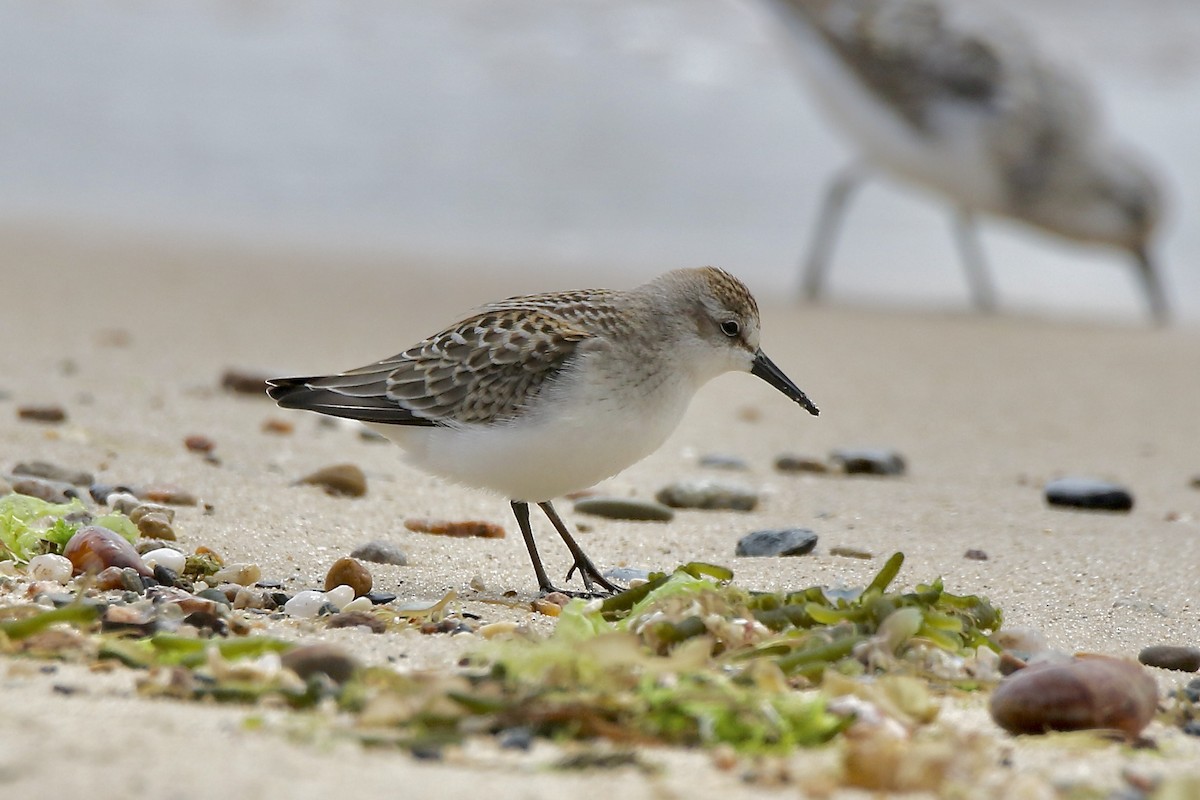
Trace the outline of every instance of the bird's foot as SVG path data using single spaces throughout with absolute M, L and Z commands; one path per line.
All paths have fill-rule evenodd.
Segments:
M 571 580 L 574 573 L 578 570 L 587 592 L 594 592 L 593 581 L 598 584 L 610 595 L 622 591 L 622 588 L 617 586 L 606 579 L 592 562 L 585 557 L 582 562 L 577 560 L 568 571 L 565 580 Z
M 552 593 L 559 593 L 571 598 L 576 598 L 588 600 L 597 599 L 605 599 L 612 596 L 613 592 L 609 591 L 597 591 L 589 587 L 583 591 L 564 589 L 556 587 L 551 584 L 546 584 L 538 587 L 542 597 Z

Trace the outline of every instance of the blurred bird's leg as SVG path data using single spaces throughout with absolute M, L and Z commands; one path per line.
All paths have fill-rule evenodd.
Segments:
M 981 311 L 990 313 L 996 310 L 995 293 L 988 272 L 980 240 L 976 215 L 968 208 L 958 207 L 954 213 L 953 225 L 956 244 L 965 270 L 970 291 L 974 305 Z
M 1169 322 L 1170 313 L 1165 291 L 1155 264 L 1144 248 L 1140 248 L 1134 251 L 1135 262 L 1137 266 L 1150 313 L 1156 324 L 1164 325 Z
M 867 176 L 867 169 L 861 162 L 853 162 L 836 172 L 827 187 L 819 213 L 812 243 L 804 262 L 802 288 L 802 296 L 809 301 L 817 301 L 822 292 L 825 275 L 849 197 Z
M 574 562 L 567 574 L 568 581 L 572 575 L 578 568 L 587 593 L 593 593 L 593 581 L 609 592 L 616 592 L 620 590 L 605 578 L 571 535 L 565 524 L 561 519 L 550 502 L 540 502 L 540 506 L 567 546 L 573 557 Z

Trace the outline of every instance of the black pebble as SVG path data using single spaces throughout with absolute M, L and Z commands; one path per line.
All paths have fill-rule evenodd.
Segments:
M 1200 670 L 1200 648 L 1183 646 L 1159 645 L 1144 648 L 1139 652 L 1138 659 L 1144 665 L 1185 672 L 1195 672 Z
M 153 570 L 153 577 L 161 584 L 168 586 L 175 586 L 178 582 L 178 574 L 162 565 L 158 563 Z
M 385 604 L 393 601 L 398 597 L 394 593 L 378 591 L 372 591 L 365 595 L 372 604 L 377 605 Z
M 1200 703 L 1200 678 L 1190 680 L 1183 690 L 1184 694 L 1191 703 Z
M 794 528 L 755 531 L 743 537 L 737 542 L 734 555 L 748 557 L 785 556 L 799 556 L 811 552 L 817 544 L 818 536 L 810 529 Z
M 903 475 L 906 471 L 906 464 L 904 459 L 896 450 L 866 448 L 862 449 L 840 449 L 830 452 L 829 460 L 847 474 L 861 474 L 891 476 Z
M 519 726 L 500 731 L 497 735 L 497 742 L 502 749 L 509 749 L 527 751 L 533 746 L 533 732 L 529 727 Z
M 1103 481 L 1084 477 L 1065 477 L 1048 482 L 1045 487 L 1045 496 L 1048 503 L 1052 505 L 1087 509 L 1125 512 L 1133 509 L 1134 501 L 1132 494 L 1124 487 Z
M 964 558 L 971 560 L 986 561 L 989 557 L 985 551 L 978 549 L 969 549 L 964 553 Z

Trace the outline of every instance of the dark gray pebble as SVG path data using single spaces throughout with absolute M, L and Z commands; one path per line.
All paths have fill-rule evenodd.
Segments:
M 1200 736 L 1200 720 L 1190 720 L 1182 726 L 1183 733 L 1192 736 Z
M 853 449 L 847 448 L 834 450 L 830 454 L 830 460 L 834 467 L 847 474 L 862 474 L 888 476 L 898 476 L 906 473 L 906 463 L 902 456 L 894 450 L 875 448 L 867 448 Z
M 964 558 L 970 560 L 985 561 L 989 559 L 988 555 L 985 551 L 978 549 L 969 549 L 964 553 Z
M 401 548 L 389 542 L 381 540 L 373 540 L 357 547 L 350 554 L 352 558 L 375 563 L 403 566 L 407 564 L 407 557 Z
M 153 573 L 153 577 L 161 584 L 168 586 L 175 586 L 178 582 L 178 574 L 172 570 L 158 563 L 154 568 Z
M 9 482 L 14 493 L 35 497 L 47 502 L 59 504 L 68 502 L 74 497 L 79 497 L 79 492 L 72 484 L 54 481 L 33 477 L 15 477 Z
M 1200 678 L 1190 680 L 1183 689 L 1184 695 L 1191 703 L 1200 703 Z
M 603 573 L 605 578 L 622 583 L 627 585 L 636 580 L 648 580 L 650 575 L 650 571 L 638 568 L 626 567 L 619 567 L 607 570 Z
M 814 457 L 792 454 L 784 454 L 777 457 L 774 463 L 775 470 L 782 472 L 792 472 L 821 474 L 829 472 L 829 466 L 823 461 Z
M 497 743 L 503 749 L 527 751 L 532 747 L 534 736 L 531 728 L 524 726 L 502 729 L 497 735 Z
M 1185 672 L 1195 672 L 1200 670 L 1200 648 L 1183 646 L 1159 645 L 1144 648 L 1139 652 L 1138 659 L 1144 665 Z
M 686 508 L 710 510 L 728 510 L 751 511 L 756 507 L 759 499 L 756 491 L 742 485 L 711 480 L 684 480 L 669 485 L 657 492 L 656 499 L 663 504 L 676 508 Z
M 807 554 L 815 548 L 819 537 L 811 530 L 800 528 L 778 529 L 756 531 L 743 537 L 738 542 L 735 549 L 735 556 L 752 557 L 796 556 Z
M 381 591 L 371 591 L 364 596 L 373 604 L 378 605 L 386 604 L 395 601 L 398 596 L 393 593 Z
M 749 469 L 749 466 L 745 460 L 737 456 L 727 454 L 713 453 L 701 456 L 699 460 L 699 466 L 707 468 L 734 471 L 744 471 Z
M 22 475 L 70 484 L 77 486 L 88 486 L 94 481 L 93 475 L 88 471 L 64 467 L 43 461 L 19 462 L 12 470 L 12 475 Z
M 217 588 L 209 588 L 195 594 L 196 596 L 205 599 L 207 599 L 227 607 L 231 605 L 230 601 L 226 593 Z
M 667 522 L 673 519 L 674 513 L 671 508 L 655 502 L 626 498 L 602 496 L 582 498 L 574 503 L 575 512 L 612 519 L 639 521 L 658 521 Z
M 1083 477 L 1065 477 L 1048 482 L 1045 487 L 1045 495 L 1047 502 L 1051 505 L 1097 510 L 1124 512 L 1132 510 L 1134 503 L 1133 495 L 1127 489 L 1119 485 L 1095 479 Z
M 331 644 L 318 643 L 309 645 L 302 645 L 283 654 L 281 658 L 283 666 L 295 672 L 300 678 L 305 680 L 317 674 L 324 674 L 336 683 L 341 684 L 349 680 L 358 668 L 357 660 L 341 649 Z

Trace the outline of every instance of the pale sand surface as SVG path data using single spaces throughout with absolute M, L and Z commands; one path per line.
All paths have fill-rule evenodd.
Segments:
M 1003 316 L 942 315 L 789 306 L 767 297 L 764 305 L 764 348 L 823 409 L 816 420 L 749 375 L 726 376 L 705 389 L 662 451 L 604 484 L 605 491 L 647 497 L 669 479 L 704 474 L 762 487 L 765 502 L 754 513 L 683 512 L 669 526 L 581 518 L 560 502 L 567 523 L 591 526 L 580 538 L 598 564 L 666 568 L 694 559 L 731 565 L 742 585 L 766 589 L 865 582 L 896 549 L 909 557 L 899 581 L 906 586 L 941 575 L 952 592 L 988 594 L 1006 613 L 1006 624 L 1040 628 L 1057 647 L 1133 657 L 1145 644 L 1200 644 L 1200 492 L 1188 485 L 1200 468 L 1200 336 L 1197 331 Z M 295 588 L 318 586 L 331 562 L 368 538 L 389 538 L 410 554 L 407 567 L 372 565 L 377 587 L 410 598 L 436 598 L 453 588 L 485 619 L 519 619 L 549 629 L 549 620 L 477 601 L 467 582 L 479 575 L 494 597 L 511 588 L 530 598 L 534 580 L 504 499 L 447 485 L 403 466 L 396 448 L 364 442 L 354 429 L 321 427 L 316 418 L 218 390 L 219 375 L 228 366 L 260 367 L 284 374 L 349 368 L 398 351 L 477 303 L 515 292 L 568 287 L 579 281 L 482 270 L 471 285 L 441 281 L 437 267 L 374 257 L 123 241 L 29 229 L 0 231 L 4 293 L 0 363 L 0 469 L 35 457 L 92 470 L 113 481 L 181 483 L 214 505 L 214 514 L 181 510 L 176 526 L 185 545 L 210 545 L 229 560 L 252 561 Z M 568 797 L 595 791 L 622 797 L 716 796 L 760 791 L 712 768 L 704 754 L 652 750 L 646 757 L 668 768 L 655 778 L 623 769 L 596 777 L 540 770 L 558 751 L 540 744 L 531 755 L 504 754 L 480 744 L 437 765 L 340 743 L 297 743 L 278 733 L 242 730 L 248 710 L 136 699 L 130 670 L 95 675 L 73 665 L 45 675 L 29 662 L 0 660 L 0 787 L 6 796 L 324 797 L 350 789 L 359 796 Z M 1200 742 L 1155 724 L 1160 753 L 1131 753 L 1116 746 L 1072 752 L 1029 739 L 1010 745 L 1017 764 L 1053 778 L 1110 782 L 1132 761 L 1151 774 L 1200 765 Z M 909 460 L 909 475 L 889 480 L 786 476 L 772 471 L 771 462 L 782 451 L 822 455 L 835 446 L 894 446 Z M 378 636 L 313 628 L 310 635 L 342 643 L 370 661 L 425 667 L 450 666 L 474 640 L 408 633 Z M 1042 483 L 1064 473 L 1116 479 L 1133 489 L 1138 505 L 1128 516 L 1049 510 L 1042 500 Z M 817 554 L 795 559 L 733 559 L 734 542 L 751 529 L 793 525 L 813 527 L 821 536 Z M 342 460 L 359 464 L 370 477 L 367 497 L 348 501 L 289 484 L 310 470 Z M 504 541 L 451 540 L 406 532 L 400 522 L 410 516 L 489 519 L 510 530 Z M 67 425 L 51 427 L 15 421 L 16 404 L 59 402 L 71 413 Z M 750 473 L 716 473 L 696 467 L 696 454 L 735 453 L 753 465 Z M 185 450 L 181 440 L 194 432 L 212 437 L 223 464 L 214 468 Z M 944 712 L 970 729 L 995 730 L 981 708 L 955 705 Z M 551 574 L 562 574 L 567 562 L 543 521 L 536 521 Z M 297 432 L 284 438 L 260 432 L 267 417 L 291 419 Z M 837 544 L 868 550 L 877 557 L 865 562 L 827 554 Z M 115 327 L 130 332 L 130 344 L 113 348 L 98 333 Z M 1159 672 L 1163 687 L 1182 685 L 1188 676 Z M 968 548 L 986 550 L 988 561 L 964 560 Z M 302 628 L 287 622 L 272 632 L 296 637 Z M 796 756 L 797 774 L 803 770 L 819 753 Z M 56 683 L 81 690 L 70 697 L 54 690 Z

